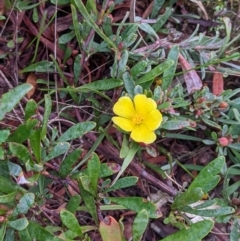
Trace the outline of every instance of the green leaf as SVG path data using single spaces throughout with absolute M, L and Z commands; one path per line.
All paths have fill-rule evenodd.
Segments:
M 29 224 L 27 218 L 23 217 L 25 218 L 21 218 L 13 221 L 8 221 L 8 225 L 14 229 L 20 231 L 25 229 L 28 225 Z
M 198 207 L 195 207 L 193 208 L 189 206 L 181 209 L 181 211 L 182 211 L 193 214 L 204 217 L 214 217 L 227 215 L 235 212 L 235 209 L 231 207 L 214 207 L 210 209 L 211 208 L 205 209 L 198 209 Z
M 10 130 L 0 130 L 0 144 L 6 141 L 10 133 Z
M 14 200 L 16 195 L 18 192 L 15 191 L 15 192 L 10 193 L 6 195 L 1 195 L 0 198 L 0 203 L 8 203 Z
M 34 222 L 30 221 L 28 227 L 27 225 L 27 229 L 32 239 L 34 239 L 38 241 L 61 241 L 63 240 L 59 238 L 54 236 L 54 235 L 38 224 Z
M 27 229 L 23 229 L 25 230 L 18 231 L 19 236 L 21 241 L 32 241 L 31 236 L 30 238 L 30 234 L 29 234 Z
M 88 211 L 91 215 L 96 224 L 98 224 L 98 218 L 96 206 L 94 197 L 91 193 L 87 191 L 83 188 L 83 185 L 80 178 L 79 181 L 79 187 L 81 196 L 88 210 Z
M 175 197 L 174 202 L 171 207 L 173 210 L 180 209 L 188 205 L 196 202 L 200 200 L 204 195 L 204 193 L 200 187 L 196 187 L 195 189 L 189 190 L 189 189 L 183 193 L 182 193 Z
M 240 143 L 230 143 L 229 142 L 228 147 L 233 149 L 235 150 L 238 150 L 239 152 L 240 148 Z
M 68 129 L 58 140 L 59 141 L 67 141 L 75 139 L 80 137 L 89 132 L 96 127 L 96 123 L 91 121 L 85 121 L 87 122 L 83 122 L 76 124 Z
M 139 147 L 138 143 L 133 143 L 129 150 L 128 154 L 127 155 L 123 161 L 123 162 L 121 170 L 116 177 L 113 182 L 112 185 L 114 185 L 114 184 L 126 169 L 129 165 L 130 163 L 133 159 L 139 148 Z
M 151 202 L 146 199 L 139 197 L 109 197 L 109 200 L 125 207 L 138 213 L 142 210 L 144 209 L 147 211 L 149 218 L 158 218 L 162 216 L 162 215 L 158 207 Z
M 115 190 L 124 188 L 132 186 L 136 184 L 138 180 L 138 177 L 132 176 L 128 176 L 130 177 L 125 177 L 120 179 L 116 181 L 114 185 L 113 185 L 105 191 L 108 192 Z
M 13 212 L 13 215 L 26 214 L 28 211 L 33 205 L 35 201 L 35 195 L 32 193 L 26 193 L 19 201 L 19 202 Z
M 11 181 L 11 179 L 3 177 L 4 176 L 0 175 L 0 192 L 8 194 L 21 189 L 18 185 Z
M 100 161 L 98 155 L 95 153 L 93 153 L 91 158 L 90 159 L 87 164 L 88 175 L 90 179 L 91 186 L 94 192 L 95 196 L 97 195 L 97 191 L 98 181 L 100 170 Z
M 151 18 L 154 18 L 158 15 L 159 11 L 165 2 L 165 0 L 154 0 L 153 8 L 152 9 Z
M 10 90 L 6 93 L 2 95 L 2 97 L 0 100 L 0 121 L 4 119 L 6 113 L 10 112 L 20 101 L 33 87 L 32 85 L 28 84 L 25 83 L 25 84 L 20 85 L 15 88 Z
M 86 84 L 83 85 L 75 89 L 78 90 L 84 89 L 95 90 L 102 91 L 107 90 L 114 89 L 123 85 L 123 81 L 121 79 L 109 78 L 111 79 L 107 79 L 97 80 L 93 82 Z
M 215 159 L 202 169 L 200 173 L 198 175 L 189 186 L 188 190 L 192 190 L 198 187 L 200 187 L 203 191 L 205 193 L 209 192 L 211 190 L 217 185 L 220 180 L 220 176 L 218 175 L 217 175 L 222 169 L 225 163 L 225 157 L 223 156 L 221 156 Z
M 24 145 L 12 142 L 9 143 L 9 148 L 13 155 L 17 157 L 25 163 L 29 162 L 27 161 L 32 161 L 31 155 L 30 154 L 28 150 Z
M 190 126 L 190 125 L 189 121 L 183 120 L 169 120 L 167 121 L 163 124 L 161 126 L 162 129 L 171 130 L 178 130 L 183 128 L 186 127 Z
M 75 215 L 70 212 L 66 210 L 64 210 L 60 212 L 60 216 L 63 223 L 68 229 L 74 232 L 80 237 L 82 237 L 82 231 L 79 224 L 77 219 L 76 219 Z
M 77 210 L 80 204 L 81 200 L 81 199 L 80 195 L 73 195 L 75 196 L 71 196 L 70 200 L 68 202 L 66 207 L 71 213 L 75 213 Z
M 155 77 L 159 76 L 161 74 L 167 69 L 174 64 L 174 61 L 172 60 L 167 60 L 161 64 L 157 65 L 157 66 L 147 73 L 142 77 L 136 80 L 136 84 L 140 84 L 151 81 L 152 82 L 153 82 Z
M 36 102 L 32 99 L 30 99 L 27 103 L 25 109 L 25 118 L 24 116 L 25 121 L 29 120 L 32 116 L 36 114 L 37 106 Z
M 111 176 L 116 173 L 120 171 L 121 170 L 121 166 L 119 164 L 115 163 L 102 163 L 100 167 L 100 171 L 99 176 L 101 178 Z
M 34 119 L 32 119 L 23 124 L 19 125 L 17 129 L 9 136 L 8 141 L 13 142 L 21 143 L 27 140 L 31 134 L 31 133 L 38 123 L 39 123 L 38 120 Z
M 203 237 L 205 237 L 211 230 L 213 226 L 213 222 L 209 220 L 204 220 L 193 224 L 187 229 L 181 230 L 163 239 L 160 240 L 163 241 L 174 241 L 178 240 L 191 241 L 201 241 Z
M 134 92 L 135 84 L 130 74 L 128 74 L 130 73 L 126 71 L 122 76 L 124 82 L 124 86 L 127 92 L 132 99 L 134 96 Z
M 126 50 L 124 50 L 121 55 L 121 57 L 119 61 L 118 62 L 118 71 L 117 78 L 122 78 L 123 73 L 126 71 L 126 67 L 129 55 L 128 51 Z
M 146 60 L 142 60 L 138 62 L 131 68 L 131 70 L 130 71 L 133 78 L 134 79 L 138 78 L 137 77 L 145 72 L 148 65 L 148 62 Z
M 45 106 L 43 120 L 42 128 L 41 139 L 44 139 L 46 135 L 47 131 L 47 126 L 50 115 L 51 114 L 52 104 L 51 96 L 47 94 L 45 94 L 44 97 L 45 102 Z
M 0 241 L 3 241 L 5 236 L 7 223 L 5 222 L 1 225 L 0 232 Z
M 72 170 L 74 165 L 79 159 L 81 155 L 82 151 L 81 149 L 77 149 L 75 150 L 69 154 L 68 154 L 66 158 L 61 162 L 59 170 L 59 175 L 63 178 L 65 178 Z
M 146 210 L 141 210 L 137 215 L 135 219 L 134 218 L 133 227 L 133 232 L 132 230 L 133 236 L 133 241 L 141 241 L 141 239 L 148 225 L 149 219 L 148 214 Z
M 41 161 L 41 130 L 39 129 L 37 129 L 32 131 L 30 136 L 29 137 L 32 150 L 37 161 L 39 164 Z
M 167 89 L 170 86 L 174 76 L 176 69 L 178 61 L 179 49 L 180 48 L 176 45 L 170 49 L 167 59 L 167 60 L 172 61 L 173 61 L 173 65 L 172 65 L 164 71 L 162 81 L 163 81 L 161 87 L 163 91 Z
M 70 143 L 66 142 L 58 142 L 56 146 L 54 146 L 54 147 L 49 153 L 44 160 L 46 162 L 67 152 L 70 147 Z
M 50 62 L 46 60 L 42 61 L 32 64 L 28 66 L 22 70 L 21 69 L 20 73 L 33 72 L 44 72 L 44 73 L 48 72 L 52 72 L 54 71 L 53 62 Z
M 123 241 L 121 229 L 119 223 L 111 216 L 107 216 L 102 220 L 101 221 L 99 227 L 99 231 L 101 235 L 102 240 L 105 241 Z

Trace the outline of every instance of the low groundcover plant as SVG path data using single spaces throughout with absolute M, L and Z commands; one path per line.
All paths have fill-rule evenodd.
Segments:
M 162 115 L 157 108 L 157 104 L 153 99 L 149 98 L 142 94 L 136 94 L 133 100 L 127 96 L 120 97 L 116 103 L 113 108 L 113 112 L 117 115 L 112 118 L 112 121 L 119 127 L 123 130 L 127 132 L 131 132 L 131 137 L 134 141 L 138 142 L 142 142 L 146 144 L 153 143 L 156 139 L 156 135 L 154 132 L 160 125 L 162 121 Z

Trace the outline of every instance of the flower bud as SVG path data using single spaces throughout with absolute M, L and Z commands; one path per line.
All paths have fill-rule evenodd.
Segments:
M 227 146 L 228 146 L 229 142 L 229 141 L 226 137 L 222 137 L 218 139 L 220 145 L 224 147 Z

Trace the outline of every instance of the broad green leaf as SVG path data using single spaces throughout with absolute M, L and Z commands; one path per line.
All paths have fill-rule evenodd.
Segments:
M 96 127 L 96 123 L 91 121 L 85 121 L 87 122 L 82 122 L 74 125 L 67 130 L 58 140 L 59 141 L 67 141 L 75 139 L 80 137 L 89 132 Z
M 145 72 L 148 65 L 148 62 L 146 60 L 142 60 L 138 62 L 131 68 L 131 70 L 130 71 L 133 78 L 134 79 L 138 78 L 137 77 Z
M 29 162 L 27 161 L 32 161 L 31 155 L 30 154 L 28 150 L 24 145 L 12 142 L 9 143 L 9 148 L 13 155 L 17 157 L 25 163 Z
M 26 193 L 19 201 L 19 202 L 13 212 L 13 215 L 26 214 L 28 211 L 33 205 L 35 201 L 35 195 L 32 193 Z
M 65 44 L 72 40 L 75 36 L 75 32 L 73 31 L 70 32 L 62 35 L 61 35 L 58 40 L 59 44 Z
M 23 229 L 25 230 L 18 231 L 19 236 L 21 241 L 32 241 L 32 240 L 29 233 L 27 229 Z
M 196 207 L 193 208 L 189 206 L 181 209 L 181 211 L 182 211 L 193 214 L 204 217 L 214 217 L 227 215 L 235 212 L 235 209 L 231 207 L 214 207 L 210 209 L 211 208 L 205 209 L 199 209 Z
M 64 210 L 60 212 L 60 216 L 63 223 L 67 228 L 74 232 L 80 237 L 82 237 L 82 231 L 79 224 L 77 219 L 76 219 L 75 215 L 70 212 L 66 210 Z
M 134 92 L 135 84 L 130 74 L 128 74 L 130 73 L 126 71 L 122 76 L 124 82 L 124 86 L 127 92 L 132 99 L 134 96 Z
M 78 90 L 84 89 L 95 90 L 101 91 L 113 89 L 119 87 L 123 85 L 123 81 L 121 79 L 109 78 L 111 79 L 107 79 L 97 80 L 93 82 L 86 84 L 83 85 L 75 89 Z
M 46 60 L 42 61 L 32 64 L 28 66 L 19 72 L 22 72 L 20 73 L 33 72 L 45 72 L 43 73 L 49 72 L 53 72 L 54 70 L 53 62 L 50 62 Z
M 133 241 L 141 241 L 141 239 L 148 225 L 149 220 L 147 211 L 145 210 L 141 210 L 137 215 L 135 219 L 134 218 L 133 227 L 133 232 L 132 230 L 133 236 Z
M 70 147 L 70 143 L 66 142 L 58 142 L 56 146 L 55 145 L 53 149 L 52 149 L 44 160 L 46 162 L 67 152 Z
M 240 143 L 230 143 L 229 142 L 228 147 L 233 149 L 235 150 L 238 150 L 239 152 L 240 148 Z
M 99 176 L 101 178 L 111 176 L 116 173 L 120 171 L 121 170 L 121 166 L 119 164 L 115 163 L 102 163 L 100 167 L 100 171 Z
M 204 195 L 204 193 L 200 187 L 196 187 L 195 189 L 188 190 L 183 193 L 182 193 L 175 197 L 174 203 L 172 204 L 172 208 L 173 210 L 180 209 L 183 207 L 196 202 L 200 200 Z
M 96 4 L 95 0 L 87 0 L 86 4 L 86 8 L 89 14 L 94 13 L 96 15 L 97 15 L 97 11 Z
M 95 197 L 96 194 L 91 184 L 90 178 L 89 176 L 84 174 L 84 175 L 81 176 L 80 179 L 82 185 L 84 189 L 85 190 L 89 192 L 90 193 Z
M 32 131 L 30 136 L 29 137 L 32 150 L 37 161 L 37 163 L 40 163 L 41 161 L 41 130 L 39 129 L 37 129 Z
M 230 241 L 238 241 L 240 237 L 239 227 L 238 220 L 237 218 L 236 218 L 233 223 L 233 227 L 230 234 Z
M 102 220 L 101 221 L 99 227 L 99 231 L 101 235 L 103 241 L 123 241 L 122 236 L 122 234 L 120 226 L 118 222 L 111 216 L 107 216 Z
M 0 175 L 0 192 L 8 194 L 21 189 L 18 185 L 11 181 L 11 179 L 3 177 L 4 176 Z
M 9 170 L 9 174 L 13 176 L 18 176 L 22 173 L 22 169 L 20 165 L 14 163 L 9 161 L 7 161 L 8 166 Z
M 79 78 L 81 73 L 81 60 L 82 56 L 80 54 L 76 56 L 74 62 L 73 68 L 74 74 L 74 83 L 77 84 Z
M 114 184 L 126 169 L 129 165 L 130 163 L 133 159 L 139 148 L 139 147 L 138 143 L 133 143 L 129 150 L 128 154 L 127 155 L 123 161 L 123 162 L 121 170 L 116 177 L 113 182 L 112 185 L 114 185 Z
M 18 192 L 16 191 L 13 192 L 6 195 L 1 195 L 0 198 L 0 203 L 8 203 L 14 200 L 16 195 Z
M 205 237 L 211 230 L 213 226 L 213 221 L 208 220 L 204 220 L 193 224 L 187 229 L 181 230 L 163 239 L 160 240 L 163 241 L 174 241 L 178 240 L 191 241 L 201 241 L 203 237 Z
M 14 229 L 20 231 L 25 229 L 28 225 L 29 224 L 27 218 L 23 217 L 25 218 L 21 218 L 13 221 L 8 221 L 8 225 Z
M 32 116 L 36 114 L 37 106 L 36 102 L 32 99 L 30 99 L 27 103 L 25 109 L 25 118 L 24 116 L 25 121 L 29 120 Z
M 188 190 L 192 190 L 198 187 L 202 189 L 204 193 L 206 193 L 213 189 L 218 183 L 220 180 L 220 176 L 218 175 L 223 167 L 225 163 L 225 157 L 223 156 L 221 156 L 215 159 L 202 169 L 200 173 L 198 175 L 189 186 Z
M 79 180 L 79 184 L 80 194 L 88 210 L 88 211 L 91 215 L 96 224 L 98 224 L 98 218 L 96 206 L 94 196 L 89 192 L 84 189 L 80 178 Z
M 118 73 L 117 77 L 118 79 L 122 78 L 123 73 L 126 71 L 126 67 L 128 60 L 129 54 L 127 50 L 124 50 L 121 55 L 121 57 L 119 61 L 118 62 Z
M 26 83 L 21 85 L 20 85 L 15 88 L 10 90 L 6 93 L 2 95 L 2 97 L 0 100 L 0 121 L 4 119 L 6 113 L 7 113 L 13 110 L 13 109 L 20 101 L 33 87 L 32 85 Z
M 94 192 L 95 196 L 97 195 L 97 191 L 98 181 L 100 170 L 100 161 L 98 155 L 95 153 L 93 153 L 91 158 L 89 160 L 87 164 L 88 175 L 90 179 L 91 186 Z
M 0 144 L 6 141 L 10 133 L 10 131 L 8 130 L 0 130 Z
M 28 227 L 27 225 L 27 229 L 32 239 L 34 239 L 38 241 L 61 241 L 63 240 L 59 238 L 54 236 L 54 235 L 38 224 L 34 222 L 30 221 Z
M 151 18 L 154 18 L 158 15 L 159 11 L 165 2 L 165 0 L 154 0 L 154 2 L 151 14 Z
M 64 178 L 72 171 L 74 165 L 80 158 L 82 151 L 81 149 L 76 149 L 78 150 L 75 150 L 69 154 L 68 154 L 66 158 L 61 162 L 59 170 L 59 175 Z
M 167 60 L 171 60 L 173 61 L 173 65 L 172 65 L 164 71 L 163 75 L 162 80 L 163 81 L 161 87 L 163 91 L 166 90 L 170 86 L 174 76 L 176 69 L 178 61 L 179 49 L 180 48 L 176 45 L 170 49 L 167 59 Z
M 159 76 L 161 74 L 168 68 L 174 64 L 174 61 L 170 60 L 166 60 L 166 61 L 158 65 L 150 71 L 147 73 L 142 77 L 136 80 L 136 84 L 140 84 L 151 81 L 152 82 L 153 82 L 155 77 Z
M 80 195 L 73 195 L 75 196 L 71 196 L 70 200 L 68 202 L 66 207 L 71 213 L 75 213 L 76 212 L 78 207 L 79 207 L 81 200 L 81 199 Z
M 109 200 L 125 207 L 138 213 L 142 210 L 144 209 L 147 211 L 149 218 L 158 218 L 162 216 L 162 215 L 158 207 L 151 202 L 143 198 L 139 197 L 109 197 Z
M 121 37 L 122 37 L 122 41 L 124 45 L 124 47 L 128 47 L 132 45 L 136 40 L 138 36 L 137 32 L 138 28 L 138 25 L 136 24 L 132 25 L 127 31 L 128 32 L 124 32 Z
M 190 126 L 190 122 L 185 120 L 169 120 L 167 121 L 163 124 L 161 126 L 162 129 L 171 130 L 178 130 L 183 128 L 186 127 Z
M 108 192 L 113 191 L 115 190 L 124 188 L 132 186 L 136 184 L 138 180 L 138 177 L 132 176 L 128 176 L 130 177 L 124 177 L 120 179 L 117 180 L 114 185 L 113 185 L 105 191 Z
M 32 119 L 23 124 L 19 125 L 17 129 L 9 136 L 8 141 L 13 142 L 21 143 L 27 140 L 31 134 L 31 133 L 38 123 L 39 123 L 38 120 L 34 119 Z
M 7 223 L 5 222 L 3 222 L 2 226 L 1 224 L 0 233 L 0 241 L 3 241 L 5 236 Z
M 46 135 L 47 131 L 47 128 L 48 122 L 51 112 L 52 107 L 52 103 L 51 96 L 47 94 L 44 95 L 45 104 L 44 107 L 45 105 L 43 120 L 42 128 L 41 139 L 44 139 Z

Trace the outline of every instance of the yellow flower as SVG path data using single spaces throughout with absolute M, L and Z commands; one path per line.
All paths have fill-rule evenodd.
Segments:
M 157 104 L 153 99 L 149 98 L 142 94 L 137 94 L 134 98 L 134 100 L 127 96 L 120 97 L 116 103 L 113 108 L 113 112 L 117 115 L 112 118 L 112 121 L 123 130 L 127 132 L 131 132 L 131 137 L 134 141 L 138 142 L 142 142 L 148 144 L 152 143 L 156 140 L 156 136 L 154 132 L 160 125 L 162 121 L 162 115 L 157 108 Z

